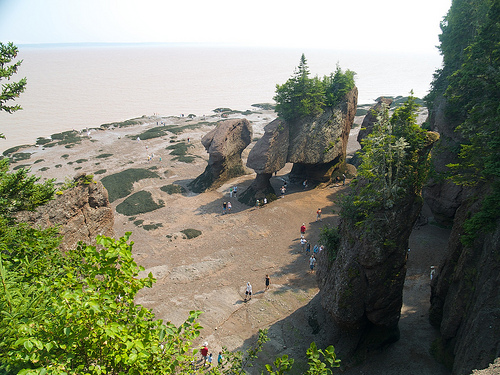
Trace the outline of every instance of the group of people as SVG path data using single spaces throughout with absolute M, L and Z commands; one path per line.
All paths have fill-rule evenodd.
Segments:
M 203 366 L 205 366 L 208 364 L 209 368 L 211 366 L 213 361 L 213 357 L 212 353 L 209 353 L 208 346 L 208 342 L 205 342 L 200 350 L 201 356 L 202 356 Z M 217 361 L 217 365 L 224 367 L 222 366 L 223 358 L 222 353 L 220 350 L 218 356 Z
M 324 245 L 314 245 L 311 255 L 311 244 L 305 239 L 305 235 L 306 229 L 305 223 L 304 222 L 300 228 L 300 242 L 302 251 L 305 251 L 306 255 L 310 254 L 309 263 L 310 271 L 313 272 L 316 265 L 317 260 L 316 258 L 319 253 L 324 249 Z M 316 222 L 321 219 L 321 209 L 318 209 Z
M 232 198 L 234 194 L 235 199 L 237 196 L 238 187 L 236 186 L 232 187 L 230 187 L 229 192 L 230 197 Z
M 223 204 L 223 214 L 230 213 L 232 208 L 232 205 L 230 201 L 224 201 Z
M 268 203 L 267 198 L 264 197 L 264 198 L 260 200 L 258 198 L 256 201 L 256 206 L 257 208 L 261 208 L 262 207 Z

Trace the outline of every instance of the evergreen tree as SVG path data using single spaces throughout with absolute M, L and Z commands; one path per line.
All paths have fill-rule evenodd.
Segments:
M 0 111 L 5 111 L 9 113 L 12 113 L 23 108 L 19 105 L 7 105 L 6 103 L 17 98 L 25 90 L 26 82 L 26 77 L 17 82 L 7 83 L 1 82 L 2 80 L 7 79 L 8 82 L 17 71 L 23 60 L 11 64 L 12 60 L 16 58 L 18 53 L 17 47 L 13 45 L 13 43 L 4 44 L 0 42 L 0 79 L 1 85 L 0 100 Z M 0 133 L 0 138 L 4 138 L 3 133 Z

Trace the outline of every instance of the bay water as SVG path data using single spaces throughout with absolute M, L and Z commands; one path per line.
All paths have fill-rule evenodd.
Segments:
M 16 101 L 24 109 L 11 114 L 0 112 L 0 130 L 7 138 L 0 140 L 0 151 L 23 144 L 34 144 L 37 138 L 68 130 L 98 127 L 102 124 L 156 114 L 163 116 L 194 114 L 198 116 L 213 114 L 214 109 L 221 107 L 244 111 L 257 103 L 273 103 L 276 85 L 284 83 L 292 75 L 300 60 L 301 54 L 305 54 L 312 75 L 321 77 L 335 71 L 337 63 L 344 70 L 349 69 L 356 72 L 355 80 L 359 91 L 358 104 L 372 104 L 377 97 L 385 95 L 408 95 L 411 89 L 418 98 L 427 95 L 434 71 L 441 66 L 440 54 L 385 53 L 370 51 L 349 51 L 230 47 L 199 45 L 140 45 L 111 45 L 19 46 L 18 58 L 24 60 L 13 81 L 26 76 L 28 82 L 26 90 Z

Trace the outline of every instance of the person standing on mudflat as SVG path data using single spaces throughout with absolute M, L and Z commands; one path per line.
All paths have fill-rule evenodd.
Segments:
M 251 282 L 247 282 L 246 290 L 245 293 L 245 297 L 244 301 L 246 302 L 248 297 L 248 300 L 250 300 L 252 295 L 252 287 L 250 283 Z
M 305 236 L 306 229 L 305 224 L 306 223 L 303 223 L 300 229 L 301 236 Z
M 270 278 L 268 274 L 266 274 L 265 283 L 265 290 L 268 290 L 270 286 Z

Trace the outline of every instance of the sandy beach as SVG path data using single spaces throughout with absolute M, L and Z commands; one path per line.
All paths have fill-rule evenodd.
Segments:
M 190 310 L 202 310 L 200 322 L 204 328 L 196 345 L 206 341 L 215 357 L 223 345 L 230 350 L 244 349 L 254 342 L 259 329 L 268 327 L 270 340 L 265 346 L 261 360 L 270 361 L 277 355 L 288 354 L 296 358 L 295 373 L 301 373 L 306 348 L 314 340 L 319 346 L 328 345 L 331 337 L 327 316 L 322 312 L 314 273 L 309 271 L 307 255 L 300 250 L 299 229 L 303 222 L 306 226 L 306 237 L 313 245 L 317 243 L 321 226 L 337 224 L 339 207 L 335 203 L 349 186 L 331 186 L 325 189 L 306 190 L 292 184 L 284 197 L 260 209 L 243 205 L 229 195 L 230 187 L 237 186 L 242 193 L 256 175 L 250 169 L 247 175 L 236 178 L 218 189 L 204 193 L 168 194 L 159 188 L 172 183 L 185 187 L 205 169 L 208 156 L 200 140 L 220 118 L 214 115 L 206 118 L 167 117 L 159 118 L 151 116 L 142 125 L 104 130 L 91 130 L 89 138 L 69 149 L 61 145 L 53 147 L 33 146 L 17 151 L 31 154 L 30 158 L 12 165 L 29 165 L 35 175 L 63 182 L 81 172 L 94 175 L 95 180 L 131 168 L 142 168 L 154 171 L 160 177 L 142 180 L 134 184 L 134 192 L 144 190 L 151 192 L 154 200 L 164 200 L 165 207 L 132 218 L 116 213 L 114 229 L 117 237 L 131 231 L 136 261 L 155 276 L 157 281 L 153 288 L 141 292 L 137 302 L 153 309 L 157 317 L 178 324 L 182 323 Z M 410 241 L 410 253 L 401 322 L 401 340 L 382 353 L 375 353 L 359 366 L 343 372 L 348 374 L 448 374 L 429 354 L 430 343 L 438 336 L 428 323 L 430 266 L 439 264 L 441 250 L 445 247 L 449 231 L 432 225 L 426 225 L 413 232 Z M 138 142 L 135 136 L 162 123 L 166 125 L 184 125 L 202 123 L 201 127 Z M 277 116 L 273 111 L 260 111 L 248 115 L 234 114 L 229 118 L 246 117 L 253 125 L 255 139 L 263 135 L 263 127 Z M 179 141 L 188 142 L 192 145 L 187 153 L 195 158 L 193 163 L 187 163 L 175 160 L 166 147 Z M 355 141 L 363 117 L 356 117 L 357 126 L 352 130 L 348 151 L 351 155 L 359 146 Z M 271 179 L 276 191 L 291 168 L 291 163 Z M 195 229 L 203 232 L 199 237 L 188 239 L 180 232 L 186 229 Z M 248 281 L 253 285 L 253 299 L 244 303 L 245 286 Z M 226 215 L 222 214 L 222 201 L 232 202 L 232 211 Z M 323 211 L 323 222 L 315 222 L 318 207 Z M 153 230 L 144 230 L 144 224 L 162 224 Z M 270 275 L 270 289 L 265 291 L 265 275 Z M 242 154 L 245 162 L 254 141 Z M 113 208 L 122 202 L 123 198 L 112 202 Z

